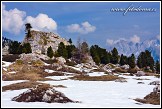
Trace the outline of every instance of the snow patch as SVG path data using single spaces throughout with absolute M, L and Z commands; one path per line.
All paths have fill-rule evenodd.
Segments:
M 103 72 L 94 72 L 92 73 L 87 74 L 90 76 L 99 76 L 108 75 Z
M 43 71 L 50 73 L 56 72 L 56 71 L 48 69 L 46 69 Z

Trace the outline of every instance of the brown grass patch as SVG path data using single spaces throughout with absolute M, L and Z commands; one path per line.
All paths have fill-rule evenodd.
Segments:
M 18 90 L 28 88 L 33 88 L 37 86 L 37 85 L 41 85 L 43 87 L 50 87 L 51 85 L 45 83 L 41 83 L 33 81 L 28 81 L 30 82 L 24 82 L 12 84 L 5 86 L 2 87 L 2 91 L 11 90 Z M 62 88 L 67 88 L 65 86 L 61 85 L 53 85 L 51 86 L 56 87 L 59 88 L 57 87 Z
M 109 75 L 97 76 L 93 76 L 81 75 L 77 75 L 73 77 L 70 77 L 70 79 L 78 80 L 87 81 L 112 81 L 120 78 L 117 76 Z
M 160 93 L 152 92 L 151 93 L 144 97 L 144 99 L 139 99 L 141 98 L 134 99 L 135 101 L 148 104 L 160 105 Z
M 127 73 L 128 71 L 124 69 L 120 68 L 116 68 L 115 71 L 116 72 L 123 73 Z
M 2 60 L 2 61 L 13 62 L 17 59 L 21 58 L 20 57 L 18 54 L 14 54 L 12 55 L 3 55 Z

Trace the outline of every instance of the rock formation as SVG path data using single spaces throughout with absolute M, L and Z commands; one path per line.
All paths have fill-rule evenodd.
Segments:
M 32 49 L 32 53 L 36 53 L 41 54 L 41 53 L 46 54 L 47 52 L 47 48 L 51 46 L 54 52 L 58 49 L 58 46 L 60 42 L 63 42 L 65 46 L 66 45 L 70 45 L 70 44 L 66 39 L 62 38 L 58 35 L 54 33 L 50 32 L 46 32 L 36 31 L 32 30 L 31 33 L 30 37 L 25 36 L 24 41 L 23 39 L 22 44 L 25 43 L 30 43 Z

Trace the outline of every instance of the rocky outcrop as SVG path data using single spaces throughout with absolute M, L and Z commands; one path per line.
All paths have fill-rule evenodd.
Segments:
M 67 41 L 65 40 L 67 39 L 62 38 L 58 35 L 54 33 L 50 32 L 46 32 L 36 31 L 32 30 L 31 33 L 30 37 L 25 36 L 25 38 L 22 43 L 22 44 L 25 43 L 30 43 L 32 49 L 32 53 L 36 53 L 41 54 L 41 53 L 46 54 L 47 52 L 47 48 L 51 46 L 54 52 L 55 51 L 59 48 L 58 47 L 59 43 L 62 42 L 65 44 L 63 45 L 69 45 L 71 44 Z
M 154 82 L 150 82 L 149 85 L 159 85 L 160 83 L 160 81 L 152 81 Z
M 138 72 L 134 75 L 139 76 L 145 76 L 146 74 L 142 71 L 136 71 Z
M 40 102 L 55 103 L 60 103 L 75 102 L 73 101 L 67 97 L 62 93 L 58 91 L 57 92 L 54 88 L 47 86 L 39 85 L 35 88 L 30 89 L 23 93 L 13 98 L 12 101 L 23 102 Z

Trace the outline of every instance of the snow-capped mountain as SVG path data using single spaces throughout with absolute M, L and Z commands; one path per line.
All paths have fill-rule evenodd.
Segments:
M 147 50 L 149 50 L 151 53 L 154 59 L 155 60 L 159 60 L 160 58 L 160 41 L 157 37 L 153 37 L 155 38 L 152 38 L 148 40 L 146 40 L 140 43 L 134 43 L 130 41 L 124 39 L 120 39 L 120 40 L 114 42 L 113 44 L 109 45 L 108 46 L 107 50 L 109 51 L 113 49 L 114 47 L 117 48 L 117 49 L 119 53 L 119 54 L 123 54 L 129 56 L 133 53 L 134 53 L 137 58 L 140 53 L 141 52 Z

